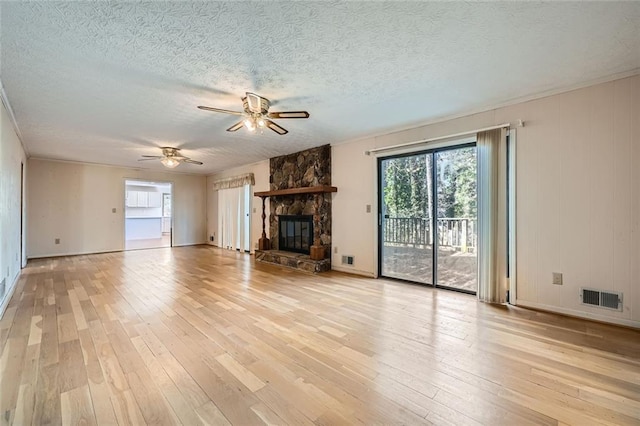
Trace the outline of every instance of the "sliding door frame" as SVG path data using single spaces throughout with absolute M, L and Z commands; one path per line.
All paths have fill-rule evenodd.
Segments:
M 517 238 L 516 234 L 517 228 L 516 223 L 517 213 L 516 208 L 517 204 L 516 181 L 517 174 L 516 173 L 516 153 L 516 129 L 510 129 L 507 133 L 507 159 L 508 181 L 507 195 L 508 199 L 507 203 L 508 209 L 508 229 L 507 233 L 508 239 L 507 245 L 508 249 L 508 266 L 509 298 L 508 303 L 512 305 L 517 305 Z
M 410 283 L 430 286 L 434 288 L 440 288 L 475 295 L 478 291 L 474 291 L 452 287 L 439 285 L 437 283 L 437 268 L 439 237 L 438 233 L 437 218 L 438 199 L 437 198 L 438 185 L 436 155 L 441 152 L 467 148 L 476 147 L 476 141 L 471 142 L 462 142 L 459 144 L 452 144 L 440 147 L 415 151 L 392 155 L 381 156 L 377 158 L 378 190 L 378 224 L 377 228 L 378 252 L 378 262 L 377 275 L 380 277 L 408 282 Z M 382 162 L 391 159 L 410 157 L 419 155 L 432 155 L 432 161 L 431 173 L 432 183 L 432 187 L 430 196 L 432 200 L 431 224 L 433 237 L 432 258 L 432 283 L 426 283 L 387 276 L 382 274 L 383 262 L 383 257 L 384 235 L 382 227 L 383 221 L 384 192 L 383 183 Z

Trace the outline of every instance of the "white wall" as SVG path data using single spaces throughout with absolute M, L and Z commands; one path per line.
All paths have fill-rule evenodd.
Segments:
M 29 220 L 28 237 L 29 258 L 62 255 L 124 250 L 124 200 L 126 179 L 173 182 L 174 246 L 205 243 L 206 234 L 206 176 L 163 172 L 155 172 L 106 166 L 35 159 L 29 159 L 28 192 L 28 216 Z M 54 244 L 55 238 L 60 238 L 60 245 Z M 112 213 L 112 208 L 116 208 L 116 213 Z
M 371 203 L 373 212 L 377 212 L 376 175 L 376 159 L 362 154 L 368 149 L 447 135 L 523 119 L 527 125 L 517 129 L 517 290 L 518 304 L 640 327 L 640 75 L 461 118 L 392 134 L 333 146 L 332 181 L 339 191 L 334 195 L 332 241 L 340 252 L 331 259 L 335 269 L 342 269 L 339 256 L 346 254 L 355 255 L 354 271 L 372 276 L 376 271 L 376 213 L 365 214 L 365 206 Z M 581 286 L 624 292 L 624 312 L 619 312 L 581 305 L 579 295 Z M 551 272 L 563 272 L 564 284 L 558 287 L 551 284 Z
M 364 157 L 364 150 L 372 149 L 375 145 L 372 140 L 365 140 L 355 143 L 348 143 L 332 147 L 332 185 L 339 189 L 332 196 L 332 269 L 361 274 L 372 277 L 376 275 L 377 263 L 377 207 L 375 200 L 377 192 L 377 166 L 374 157 Z M 341 259 L 343 255 L 355 256 L 353 265 L 341 265 Z M 367 214 L 366 209 L 367 205 L 371 205 L 371 211 Z
M 218 193 L 212 189 L 213 182 L 217 180 L 242 175 L 248 173 L 254 173 L 255 179 L 254 192 L 263 191 L 267 191 L 270 189 L 269 178 L 269 160 L 265 160 L 260 162 L 228 170 L 223 172 L 208 176 L 206 186 L 207 190 L 207 239 L 211 245 L 217 245 L 218 240 L 217 229 L 218 217 L 217 213 L 218 209 Z M 260 198 L 256 197 L 252 196 L 251 225 L 251 253 L 253 253 L 260 237 L 262 233 L 262 202 Z M 267 199 L 265 212 L 267 216 L 266 221 L 266 232 L 268 238 L 269 236 L 269 200 Z M 215 236 L 214 241 L 211 242 L 209 236 Z
M 25 165 L 24 169 L 25 177 L 27 172 L 26 156 L 19 139 L 13 127 L 4 104 L 2 104 L 0 115 L 0 281 L 5 280 L 5 291 L 0 293 L 0 318 L 3 313 L 10 296 L 13 290 L 22 265 L 26 258 L 24 253 L 25 247 L 25 239 L 23 235 L 22 248 L 22 254 L 20 249 L 21 217 L 25 212 L 20 210 L 21 184 L 21 164 Z M 26 199 L 22 208 L 26 208 Z

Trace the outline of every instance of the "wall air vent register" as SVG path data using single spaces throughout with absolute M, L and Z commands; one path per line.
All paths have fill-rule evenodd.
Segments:
M 622 293 L 613 292 L 595 289 L 581 288 L 580 296 L 583 304 L 593 306 L 620 311 L 622 311 L 622 303 L 623 297 Z

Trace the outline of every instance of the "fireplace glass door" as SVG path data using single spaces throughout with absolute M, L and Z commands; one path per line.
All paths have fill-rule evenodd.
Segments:
M 313 243 L 313 220 L 311 215 L 281 215 L 278 217 L 279 225 L 279 250 L 308 254 L 310 253 L 310 248 Z

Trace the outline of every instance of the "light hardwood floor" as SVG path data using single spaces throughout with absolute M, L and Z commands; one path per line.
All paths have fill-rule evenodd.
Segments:
M 472 296 L 391 281 L 369 279 L 338 273 L 310 275 L 254 262 L 251 256 L 204 246 L 193 246 L 29 261 L 0 327 L 0 412 L 2 424 L 230 424 L 467 424 L 514 425 L 537 424 L 640 424 L 640 331 L 514 308 L 497 307 L 479 303 Z

